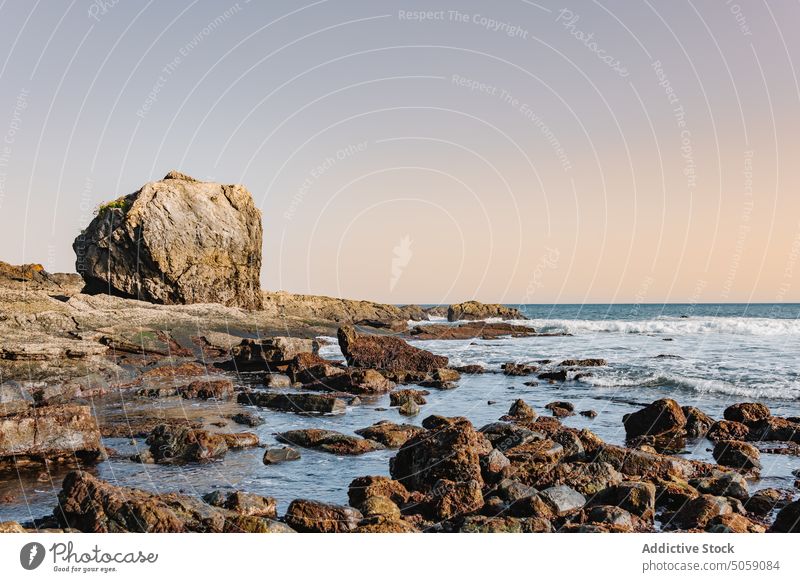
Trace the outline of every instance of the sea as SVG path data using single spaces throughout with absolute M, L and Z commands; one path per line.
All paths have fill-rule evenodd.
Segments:
M 253 430 L 267 446 L 277 445 L 275 433 L 300 428 L 324 428 L 349 434 L 382 420 L 419 424 L 428 415 L 465 416 L 477 427 L 498 420 L 519 397 L 546 416 L 545 404 L 559 399 L 573 403 L 576 411 L 593 410 L 598 414 L 594 419 L 577 414 L 563 420 L 564 425 L 592 430 L 608 443 L 624 445 L 623 415 L 634 411 L 659 398 L 671 397 L 683 405 L 696 406 L 717 420 L 732 403 L 754 401 L 765 403 L 776 416 L 800 417 L 800 304 L 687 304 L 585 305 L 515 305 L 527 319 L 511 322 L 553 335 L 513 338 L 409 342 L 414 345 L 448 357 L 452 365 L 481 364 L 492 374 L 464 375 L 454 390 L 432 390 L 419 416 L 408 419 L 389 406 L 388 394 L 367 400 L 336 416 L 308 416 L 254 409 L 266 422 Z M 145 447 L 143 440 L 105 439 L 116 454 L 90 470 L 99 477 L 120 485 L 160 492 L 178 491 L 199 496 L 216 489 L 248 491 L 277 498 L 280 512 L 296 497 L 346 504 L 348 484 L 357 476 L 389 474 L 389 461 L 396 451 L 379 451 L 356 457 L 342 457 L 304 449 L 301 460 L 266 467 L 262 462 L 263 448 L 231 452 L 221 461 L 198 465 L 171 466 L 145 465 L 128 460 L 127 456 Z M 25 521 L 52 513 L 64 470 L 55 468 L 33 477 L 27 474 L 7 474 L 0 477 L 0 519 Z M 536 377 L 508 377 L 498 372 L 505 362 L 532 363 L 549 360 L 543 370 L 572 358 L 604 358 L 608 365 L 584 370 L 592 373 L 577 380 L 571 375 L 565 383 L 525 385 Z M 792 488 L 800 462 L 800 456 L 763 453 L 761 478 L 750 482 L 751 492 L 765 487 Z M 176 400 L 174 413 L 225 417 L 231 404 Z M 687 441 L 683 457 L 713 462 L 710 442 L 702 438 Z M 97 414 L 136 410 L 136 402 L 95 400 Z M 343 359 L 335 338 L 327 338 L 320 355 L 333 359 Z M 440 317 L 427 322 L 409 322 L 409 326 L 447 322 Z M 242 380 L 258 388 L 258 376 Z M 229 429 L 245 429 L 232 423 Z

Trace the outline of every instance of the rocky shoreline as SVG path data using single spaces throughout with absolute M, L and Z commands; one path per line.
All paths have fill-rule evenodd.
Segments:
M 445 307 L 396 306 L 254 289 L 260 264 L 261 218 L 243 187 L 200 183 L 175 171 L 101 208 L 92 224 L 75 241 L 81 275 L 50 274 L 38 265 L 0 265 L 0 483 L 28 476 L 45 482 L 65 473 L 51 513 L 25 521 L 0 521 L 0 532 L 48 531 L 115 532 L 768 532 L 800 532 L 800 472 L 794 489 L 759 487 L 762 454 L 800 457 L 800 418 L 775 416 L 763 403 L 743 402 L 727 406 L 721 419 L 667 398 L 631 408 L 622 420 L 625 445 L 605 442 L 589 428 L 568 427 L 569 417 L 592 419 L 598 415 L 561 397 L 536 410 L 520 397 L 496 421 L 477 427 L 468 418 L 423 413 L 431 394 L 458 389 L 465 379 L 492 371 L 536 390 L 575 382 L 608 364 L 603 358 L 508 361 L 495 371 L 476 364 L 454 366 L 447 357 L 412 345 L 411 341 L 485 340 L 553 336 L 506 320 L 525 319 L 517 309 L 471 301 Z M 281 516 L 275 498 L 243 490 L 157 493 L 98 478 L 97 469 L 107 458 L 129 465 L 210 469 L 228 455 L 256 450 L 266 469 L 294 462 L 312 452 L 344 459 L 393 451 L 384 474 L 356 476 L 347 489 L 348 506 L 304 498 L 293 499 Z M 385 397 L 407 423 L 384 418 L 349 434 L 325 427 L 324 420 L 354 413 Z M 310 422 L 288 422 L 268 446 L 256 433 L 266 411 Z M 715 463 L 686 454 L 686 439 L 708 439 Z M 325 338 L 336 337 L 345 362 L 320 356 Z M 196 228 L 188 239 L 164 229 L 170 220 Z M 171 244 L 184 246 L 172 263 L 163 251 Z M 128 442 L 134 451 L 118 452 L 108 442 Z M 424 321 L 445 316 L 449 324 Z

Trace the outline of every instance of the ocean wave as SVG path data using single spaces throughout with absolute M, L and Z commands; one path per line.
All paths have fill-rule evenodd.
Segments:
M 704 394 L 715 394 L 754 398 L 769 398 L 781 400 L 800 400 L 800 384 L 776 378 L 768 383 L 749 383 L 745 384 L 716 379 L 710 379 L 665 372 L 656 372 L 636 373 L 628 371 L 595 375 L 581 380 L 594 387 L 614 389 L 623 388 L 654 387 L 667 387 Z
M 719 317 L 685 318 L 662 317 L 648 320 L 589 320 L 543 319 L 514 322 L 531 325 L 541 332 L 564 332 L 576 335 L 588 333 L 616 333 L 673 335 L 710 334 L 754 335 L 762 336 L 783 335 L 800 335 L 800 320 L 790 319 Z

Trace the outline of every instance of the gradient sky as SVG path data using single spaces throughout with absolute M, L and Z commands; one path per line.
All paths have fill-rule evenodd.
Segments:
M 247 185 L 262 210 L 265 231 L 262 278 L 264 288 L 387 301 L 435 303 L 475 299 L 510 303 L 800 301 L 800 147 L 800 90 L 794 64 L 800 61 L 800 4 L 793 2 L 664 1 L 404 1 L 136 2 L 129 0 L 50 2 L 6 0 L 0 4 L 0 261 L 42 263 L 49 271 L 74 271 L 72 241 L 100 203 L 130 192 L 176 168 L 197 178 Z

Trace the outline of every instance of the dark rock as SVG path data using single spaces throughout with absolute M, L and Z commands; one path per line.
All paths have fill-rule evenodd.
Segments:
M 669 399 L 661 399 L 634 413 L 625 415 L 623 422 L 626 430 L 627 438 L 631 438 L 643 435 L 659 435 L 667 433 L 677 433 L 682 432 L 686 424 L 686 419 L 682 410 L 676 401 Z
M 366 477 L 358 477 L 351 482 L 348 489 L 348 495 L 349 503 L 354 507 L 361 508 L 367 499 L 375 496 L 384 497 L 389 499 L 400 507 L 404 507 L 413 496 L 400 482 L 392 480 L 383 476 L 368 476 Z
M 276 464 L 300 459 L 302 454 L 290 447 L 273 447 L 266 450 L 263 456 L 263 464 L 268 465 Z
M 232 416 L 232 420 L 238 424 L 254 427 L 264 424 L 265 420 L 255 413 L 249 411 L 245 411 L 236 414 Z
M 473 515 L 466 517 L 459 531 L 462 533 L 549 533 L 553 531 L 550 521 L 540 518 L 526 518 L 504 517 L 499 516 L 495 517 Z
M 719 496 L 736 498 L 744 502 L 749 498 L 749 493 L 747 483 L 743 476 L 736 472 L 730 472 L 715 471 L 709 475 L 691 480 L 689 483 L 701 493 Z
M 114 294 L 164 304 L 213 303 L 259 310 L 262 306 L 260 282 L 262 239 L 261 215 L 248 191 L 242 186 L 200 182 L 176 172 L 170 172 L 163 180 L 146 184 L 139 191 L 102 206 L 97 215 L 75 240 L 72 246 L 77 256 L 76 269 L 86 282 L 85 292 Z
M 543 439 L 544 434 L 530 430 L 515 424 L 504 422 L 495 422 L 480 428 L 480 432 L 486 435 L 492 446 L 503 452 L 504 452 L 517 446 Z
M 654 516 L 657 490 L 656 485 L 646 482 L 628 481 L 603 489 L 591 502 L 603 505 L 612 505 L 620 507 L 635 515 L 647 520 L 652 520 Z
M 724 412 L 723 416 L 727 420 L 747 424 L 771 417 L 771 412 L 765 404 L 750 402 L 748 403 L 740 403 L 729 406 Z
M 565 382 L 567 379 L 567 371 L 562 369 L 557 371 L 545 372 L 538 374 L 538 378 L 543 380 L 547 380 L 557 382 Z
M 747 439 L 756 441 L 760 440 L 767 441 L 790 441 L 800 443 L 800 423 L 793 422 L 787 419 L 776 417 L 770 417 L 753 422 L 749 426 L 750 430 Z
M 317 429 L 300 429 L 279 433 L 276 438 L 280 442 L 295 446 L 317 450 L 334 454 L 351 456 L 362 454 L 385 448 L 380 443 L 370 440 L 327 430 Z
M 750 430 L 746 425 L 738 422 L 726 420 L 721 420 L 713 423 L 707 432 L 706 437 L 710 440 L 714 442 L 725 440 L 742 440 L 748 437 Z
M 670 524 L 685 529 L 704 529 L 711 519 L 715 517 L 732 513 L 734 511 L 733 507 L 727 498 L 705 494 L 691 500 L 681 507 L 674 515 Z
M 474 364 L 467 364 L 469 365 L 457 366 L 453 368 L 460 373 L 465 374 L 469 374 L 473 375 L 485 373 L 485 369 L 482 365 Z
M 575 408 L 573 404 L 569 402 L 561 401 L 555 401 L 545 405 L 546 409 L 550 410 L 554 417 L 560 418 L 574 415 Z
M 430 352 L 414 347 L 397 337 L 359 334 L 350 326 L 339 327 L 338 336 L 339 344 L 349 366 L 363 368 L 394 370 L 408 370 L 426 372 L 433 372 L 441 368 L 447 368 L 448 358 L 434 355 Z
M 238 395 L 239 404 L 253 405 L 278 410 L 301 413 L 342 413 L 346 411 L 346 402 L 342 399 L 332 395 L 319 394 L 262 392 L 243 392 Z
M 562 367 L 592 367 L 607 366 L 607 360 L 600 358 L 589 358 L 587 359 L 569 359 L 562 361 L 559 365 Z
M 238 346 L 234 346 L 231 350 L 232 360 L 216 365 L 220 368 L 239 371 L 264 371 L 273 372 L 279 369 L 285 369 L 295 357 L 305 353 L 317 353 L 320 344 L 315 340 L 293 337 L 272 337 L 261 339 L 243 339 Z
M 517 399 L 512 404 L 508 412 L 508 416 L 512 418 L 524 420 L 533 420 L 538 416 L 534 409 L 523 400 L 521 399 Z
M 501 365 L 504 374 L 510 376 L 526 376 L 534 374 L 538 370 L 537 366 L 519 363 L 509 362 Z
M 416 339 L 423 340 L 463 340 L 476 338 L 487 339 L 493 339 L 503 337 L 512 337 L 516 338 L 534 336 L 538 335 L 535 329 L 531 327 L 511 324 L 502 322 L 477 322 L 457 325 L 431 324 L 414 327 L 409 334 Z
M 596 418 L 598 413 L 596 411 L 592 410 L 586 410 L 578 412 L 580 415 L 588 418 L 592 419 Z
M 800 499 L 785 506 L 778 514 L 769 531 L 779 533 L 800 533 Z
M 706 526 L 706 531 L 710 533 L 763 533 L 766 528 L 762 525 L 754 522 L 743 515 L 735 513 L 730 513 L 716 516 L 710 519 Z
M 372 395 L 385 393 L 395 389 L 395 384 L 376 370 L 368 369 L 350 369 L 340 374 L 331 376 L 326 379 L 303 385 L 304 390 L 320 390 L 334 392 L 343 392 L 360 395 Z
M 685 406 L 681 408 L 686 419 L 685 432 L 687 437 L 694 438 L 699 438 L 705 436 L 715 421 L 710 417 L 697 408 L 689 406 Z
M 665 508 L 674 512 L 693 499 L 700 495 L 699 491 L 693 487 L 685 480 L 675 476 L 670 476 L 666 478 L 658 478 L 653 482 L 656 486 L 656 506 Z
M 194 429 L 184 426 L 162 424 L 155 427 L 146 440 L 153 458 L 156 463 L 182 463 L 207 461 L 224 457 L 228 449 L 228 443 L 222 434 L 214 433 L 200 429 Z
M 420 406 L 412 399 L 408 400 L 399 407 L 399 412 L 401 415 L 409 417 L 418 415 L 420 411 Z
M 792 501 L 793 495 L 791 491 L 770 488 L 757 491 L 748 499 L 744 503 L 745 509 L 752 514 L 761 517 L 765 517 L 771 513 L 774 509 L 780 509 L 786 506 Z
M 616 526 L 628 531 L 633 531 L 634 524 L 631 513 L 621 507 L 610 505 L 599 505 L 591 508 L 588 513 L 587 520 L 591 523 L 603 524 Z
M 316 501 L 301 499 L 296 499 L 290 504 L 284 519 L 287 524 L 294 529 L 301 532 L 332 533 L 352 532 L 358 527 L 358 523 L 363 519 L 363 515 L 357 510 L 351 507 L 324 503 Z
M 759 451 L 753 445 L 739 441 L 728 440 L 717 442 L 713 450 L 713 455 L 719 464 L 742 470 L 760 469 L 761 465 L 759 459 Z
M 425 390 L 404 389 L 400 390 L 396 390 L 390 393 L 390 406 L 401 406 L 410 400 L 419 405 L 423 405 L 427 403 L 425 396 L 430 394 Z

